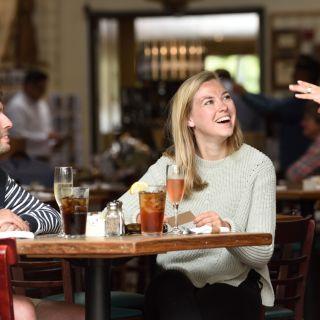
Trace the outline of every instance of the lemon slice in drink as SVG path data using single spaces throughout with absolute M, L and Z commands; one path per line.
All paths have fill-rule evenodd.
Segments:
M 131 186 L 129 191 L 131 195 L 132 194 L 136 194 L 140 192 L 144 191 L 148 188 L 148 184 L 146 182 L 140 181 L 136 181 L 138 182 L 134 182 Z

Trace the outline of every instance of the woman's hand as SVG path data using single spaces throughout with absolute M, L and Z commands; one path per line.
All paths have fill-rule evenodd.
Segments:
M 298 79 L 297 84 L 293 84 L 289 85 L 289 89 L 294 92 L 296 92 L 295 97 L 302 99 L 312 100 L 320 104 L 320 87 L 316 85 L 306 82 L 299 80 Z M 320 112 L 320 110 L 317 111 Z
M 200 214 L 195 218 L 193 222 L 196 226 L 196 227 L 200 227 L 204 225 L 208 225 L 212 227 L 213 232 L 218 232 L 220 231 L 220 227 L 226 227 L 230 229 L 231 229 L 231 226 L 225 221 L 220 218 L 219 214 L 213 211 L 208 211 Z

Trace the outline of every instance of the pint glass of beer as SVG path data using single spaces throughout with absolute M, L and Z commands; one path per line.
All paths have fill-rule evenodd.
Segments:
M 157 185 L 153 186 L 149 186 L 143 191 L 139 192 L 140 213 L 141 221 L 141 233 L 144 235 L 158 235 L 162 234 L 164 214 L 166 195 L 166 187 L 162 185 Z

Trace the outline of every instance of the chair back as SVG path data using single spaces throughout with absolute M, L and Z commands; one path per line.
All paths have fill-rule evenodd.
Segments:
M 0 320 L 14 320 L 13 305 L 12 292 L 10 280 L 11 280 L 10 275 L 10 266 L 15 264 L 17 261 L 17 257 L 16 244 L 14 239 L 0 239 L 0 303 Z
M 311 253 L 315 227 L 315 222 L 308 217 L 293 221 L 277 221 L 275 236 L 275 248 L 273 256 L 269 264 L 270 275 L 275 294 L 275 305 L 283 307 L 292 310 L 295 315 L 295 319 L 302 319 L 303 311 L 305 288 Z
M 73 285 L 70 262 L 66 260 L 34 259 L 20 258 L 19 262 L 11 268 L 12 279 L 11 283 L 15 294 L 26 295 L 33 298 L 43 298 L 55 294 L 64 292 L 65 301 L 69 303 L 73 303 Z

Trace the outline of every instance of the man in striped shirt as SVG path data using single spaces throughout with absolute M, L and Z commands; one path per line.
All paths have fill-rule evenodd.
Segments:
M 36 234 L 47 233 L 56 233 L 60 230 L 61 224 L 61 218 L 59 213 L 54 209 L 48 205 L 44 204 L 20 187 L 14 180 L 10 178 L 6 172 L 0 169 L 0 232 L 17 230 L 30 231 Z M 85 315 L 83 306 L 67 304 L 63 302 L 47 301 L 40 301 L 34 302 L 25 296 L 13 295 L 13 304 L 15 320 L 52 320 L 56 319 L 63 320 L 84 320 Z M 8 132 L 12 127 L 12 123 L 8 117 L 3 113 L 3 106 L 0 101 L 0 154 L 7 152 L 10 148 Z
M 61 226 L 61 218 L 59 213 L 54 209 L 48 205 L 44 204 L 22 188 L 1 169 L 0 170 L 0 231 L 26 230 L 36 233 L 34 234 L 47 233 L 57 233 Z M 10 148 L 8 132 L 12 127 L 12 123 L 9 119 L 3 112 L 3 106 L 0 102 L 0 154 L 7 152 Z

